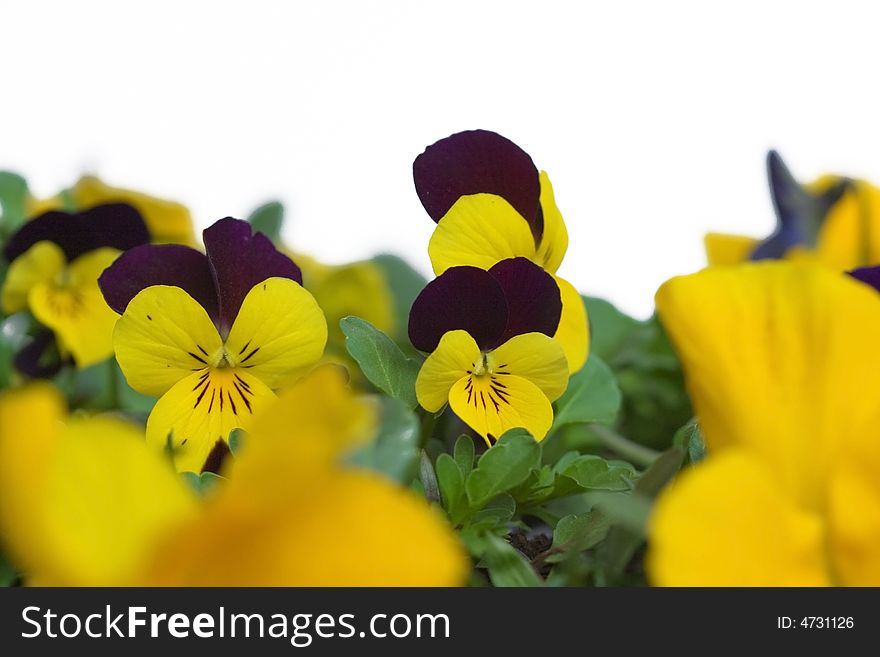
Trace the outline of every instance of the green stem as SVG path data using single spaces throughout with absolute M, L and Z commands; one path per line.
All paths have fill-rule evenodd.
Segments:
M 652 449 L 635 442 L 618 434 L 604 425 L 596 424 L 590 424 L 588 427 L 590 431 L 596 435 L 604 446 L 620 455 L 638 465 L 647 466 L 651 464 L 656 460 L 660 453 Z

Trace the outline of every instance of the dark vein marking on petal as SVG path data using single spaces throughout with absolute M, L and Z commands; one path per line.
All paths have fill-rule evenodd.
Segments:
M 238 354 L 239 355 L 241 355 L 249 346 L 251 342 L 251 340 L 248 340 L 246 344 L 242 347 Z
M 256 347 L 246 356 L 242 359 L 242 363 L 246 362 L 260 350 L 260 347 Z
M 215 399 L 216 389 L 212 389 L 212 394 L 209 406 L 208 412 L 210 413 L 212 410 Z
M 239 386 L 237 382 L 232 382 L 244 402 L 249 412 L 252 414 L 252 409 L 251 405 L 249 401 L 246 397 L 244 392 Z
M 187 352 L 190 356 L 199 362 L 200 362 L 206 365 L 208 364 L 207 362 L 197 355 L 191 352 Z

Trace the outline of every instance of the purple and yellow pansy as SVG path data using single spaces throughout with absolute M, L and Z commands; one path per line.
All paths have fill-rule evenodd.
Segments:
M 568 246 L 568 232 L 557 205 L 547 172 L 539 172 L 528 154 L 511 141 L 493 132 L 476 130 L 454 134 L 428 147 L 414 162 L 413 171 L 416 190 L 423 205 L 437 226 L 430 240 L 428 251 L 435 274 L 440 275 L 453 266 L 471 266 L 486 270 L 503 260 L 522 257 L 534 262 L 553 276 L 562 298 L 561 317 L 553 336 L 564 349 L 570 374 L 579 370 L 585 362 L 589 351 L 588 320 L 583 302 L 578 292 L 570 283 L 556 275 Z
M 555 278 L 527 259 L 522 257 L 502 260 L 486 270 L 471 266 L 451 267 L 427 285 L 414 302 L 410 313 L 409 332 L 411 342 L 418 349 L 429 354 L 421 368 L 416 381 L 417 400 L 428 412 L 438 412 L 448 403 L 454 414 L 482 436 L 489 446 L 510 428 L 526 428 L 538 441 L 545 437 L 553 422 L 552 402 L 562 395 L 568 385 L 569 369 L 563 347 L 552 337 L 557 332 L 562 310 L 562 300 Z
M 130 386 L 143 394 L 160 397 L 147 421 L 147 441 L 157 449 L 170 448 L 178 470 L 197 472 L 213 468 L 226 452 L 229 433 L 236 428 L 247 429 L 259 408 L 276 397 L 273 391 L 291 384 L 321 358 L 327 339 L 327 323 L 314 297 L 302 287 L 300 270 L 292 260 L 278 251 L 268 238 L 253 231 L 247 222 L 226 217 L 203 232 L 206 254 L 183 245 L 143 245 L 128 251 L 103 273 L 99 282 L 108 305 L 121 315 L 113 334 L 116 357 Z
M 116 316 L 103 300 L 97 281 L 99 276 L 124 250 L 149 242 L 149 232 L 139 213 L 132 206 L 117 203 L 98 206 L 77 214 L 49 211 L 24 224 L 6 243 L 2 254 L 10 265 L 2 289 L 2 307 L 6 315 L 29 310 L 43 327 L 16 357 L 16 368 L 31 376 L 49 376 L 60 367 L 60 362 L 46 363 L 43 354 L 55 343 L 62 358 L 70 357 L 78 367 L 86 367 L 112 357 L 112 334 Z

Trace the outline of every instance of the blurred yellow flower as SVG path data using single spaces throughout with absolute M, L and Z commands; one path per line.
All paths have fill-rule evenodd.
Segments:
M 317 370 L 288 390 L 259 418 L 222 485 L 201 505 L 161 455 L 146 447 L 139 432 L 119 420 L 101 417 L 65 419 L 60 395 L 47 384 L 13 392 L 0 399 L 0 530 L 4 546 L 25 571 L 27 583 L 43 585 L 197 585 L 215 586 L 400 585 L 439 586 L 463 584 L 469 563 L 451 528 L 423 499 L 374 474 L 336 465 L 342 452 L 369 439 L 377 426 L 374 405 L 350 392 L 337 368 L 329 366 Z
M 870 286 L 811 263 L 770 262 L 706 270 L 666 282 L 657 293 L 657 310 L 683 362 L 688 388 L 707 443 L 709 457 L 680 476 L 660 497 L 650 522 L 648 566 L 650 578 L 657 585 L 879 585 L 880 581 L 880 445 L 880 396 L 874 393 L 880 362 L 880 296 Z

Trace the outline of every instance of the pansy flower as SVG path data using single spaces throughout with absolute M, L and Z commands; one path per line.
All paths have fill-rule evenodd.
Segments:
M 765 262 L 732 267 L 711 267 L 697 274 L 671 279 L 657 293 L 658 313 L 682 360 L 686 381 L 707 447 L 706 458 L 683 473 L 659 498 L 649 523 L 648 571 L 652 582 L 661 585 L 760 586 L 879 585 L 880 581 L 880 445 L 880 396 L 873 393 L 880 364 L 880 294 L 868 285 L 813 263 Z M 861 272 L 861 280 L 880 280 L 880 273 Z
M 16 365 L 19 370 L 32 376 L 51 375 L 61 365 L 56 359 L 53 367 L 45 362 L 45 353 L 55 344 L 62 357 L 71 357 L 78 367 L 86 367 L 113 356 L 112 332 L 117 317 L 104 301 L 98 286 L 98 276 L 125 250 L 149 241 L 149 233 L 139 213 L 127 204 L 107 204 L 76 214 L 54 211 L 47 212 L 24 224 L 10 237 L 2 252 L 9 266 L 2 290 L 2 309 L 7 315 L 28 309 L 45 329 L 17 355 Z
M 182 245 L 144 245 L 128 251 L 101 276 L 100 285 L 109 306 L 122 315 L 113 333 L 116 357 L 130 386 L 143 394 L 160 397 L 147 421 L 147 441 L 158 449 L 171 448 L 178 469 L 197 472 L 213 468 L 226 452 L 229 433 L 236 428 L 247 428 L 260 407 L 275 398 L 274 390 L 292 383 L 320 359 L 327 339 L 327 322 L 313 297 L 302 287 L 300 269 L 262 234 L 253 234 L 249 223 L 226 217 L 203 232 L 206 254 Z
M 841 271 L 880 262 L 880 190 L 866 181 L 828 175 L 806 185 L 799 184 L 776 151 L 771 151 L 767 158 L 768 181 L 777 223 L 774 233 L 762 240 L 749 237 L 716 233 L 707 234 L 704 239 L 709 265 L 725 265 L 765 259 L 810 259 Z
M 412 306 L 409 324 L 410 340 L 417 349 L 430 354 L 420 369 L 416 384 L 417 400 L 427 411 L 438 412 L 448 403 L 454 413 L 491 444 L 510 428 L 525 427 L 538 441 L 545 437 L 553 422 L 552 402 L 562 395 L 568 384 L 568 364 L 562 347 L 551 337 L 556 333 L 562 309 L 561 295 L 553 277 L 525 258 L 501 260 L 487 270 L 469 266 L 451 267 L 425 287 Z
M 413 168 L 416 191 L 427 212 L 438 224 L 429 242 L 429 254 L 435 274 L 440 275 L 451 267 L 465 265 L 487 270 L 497 263 L 508 258 L 525 257 L 552 274 L 560 291 L 563 305 L 561 318 L 553 336 L 563 346 L 571 373 L 579 370 L 586 361 L 589 348 L 587 316 L 581 296 L 572 285 L 556 275 L 568 246 L 568 233 L 546 172 L 539 172 L 528 154 L 511 141 L 495 133 L 483 129 L 455 134 L 430 146 L 415 160 Z

